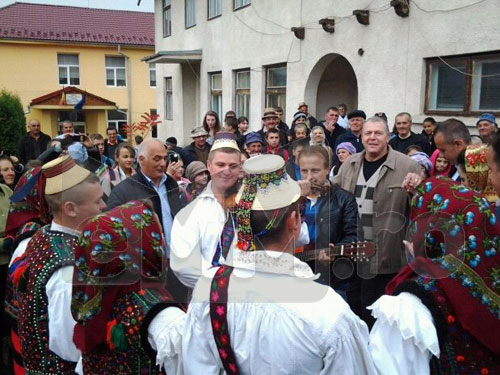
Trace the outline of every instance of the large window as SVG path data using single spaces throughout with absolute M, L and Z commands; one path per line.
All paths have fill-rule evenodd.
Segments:
M 115 110 L 108 110 L 107 113 L 107 127 L 111 127 L 116 128 L 118 132 L 124 139 L 128 138 L 124 127 L 127 123 L 127 115 L 126 111 L 122 110 L 119 111 Z
M 222 0 L 208 0 L 208 19 L 214 18 L 221 15 L 222 13 Z
M 126 86 L 126 76 L 125 57 L 119 56 L 105 56 L 106 74 L 106 86 L 112 86 L 119 87 Z
M 250 70 L 245 70 L 241 71 L 235 71 L 235 105 L 236 113 L 238 117 L 243 116 L 249 117 L 250 101 Z
M 154 63 L 150 63 L 152 64 L 149 64 L 149 83 L 150 87 L 156 87 L 156 66 Z
M 222 113 L 222 73 L 210 73 L 210 109 L 216 112 L 220 117 Z
M 195 10 L 195 0 L 185 0 L 185 27 L 188 28 L 196 25 Z
M 59 79 L 59 85 L 80 85 L 79 66 L 79 56 L 76 54 L 57 54 L 58 63 Z
M 171 35 L 172 33 L 172 28 L 171 7 L 171 0 L 163 0 L 163 37 L 167 37 Z
M 251 4 L 251 0 L 234 0 L 234 10 L 244 7 Z
M 172 77 L 165 78 L 165 118 L 168 120 L 173 120 L 173 105 L 172 84 L 172 79 Z
M 286 90 L 287 76 L 286 65 L 282 65 L 278 66 L 274 66 L 266 68 L 266 107 L 282 107 L 285 111 L 286 105 Z M 284 112 L 283 114 L 284 118 L 286 115 Z
M 427 90 L 425 112 L 431 114 L 467 115 L 474 116 L 486 111 L 495 112 L 500 112 L 500 54 L 475 55 L 436 59 L 428 59 L 427 64 Z

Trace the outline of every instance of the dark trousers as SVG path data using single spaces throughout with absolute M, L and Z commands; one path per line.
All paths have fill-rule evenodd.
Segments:
M 370 279 L 362 279 L 361 284 L 361 317 L 367 324 L 369 329 L 371 329 L 375 321 L 375 319 L 371 315 L 371 311 L 365 308 L 372 304 L 380 297 L 385 294 L 385 288 L 388 283 L 396 276 L 396 272 L 392 274 L 385 274 L 377 275 Z

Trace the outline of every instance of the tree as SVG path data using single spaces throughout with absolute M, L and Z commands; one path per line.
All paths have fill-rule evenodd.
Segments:
M 15 155 L 18 149 L 18 145 L 21 138 L 26 132 L 26 122 L 23 109 L 20 98 L 15 94 L 14 94 L 4 89 L 0 93 L 0 151 L 3 151 L 8 154 Z

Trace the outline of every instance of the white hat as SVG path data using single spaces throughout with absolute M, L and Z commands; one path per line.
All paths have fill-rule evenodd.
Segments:
M 79 166 L 75 162 L 69 155 L 65 155 L 49 162 L 42 166 L 42 172 L 46 178 L 45 189 L 45 194 L 47 195 L 56 194 L 67 190 L 79 184 L 89 176 L 90 171 Z

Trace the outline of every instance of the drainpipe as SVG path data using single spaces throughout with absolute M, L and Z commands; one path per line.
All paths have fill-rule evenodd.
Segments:
M 127 82 L 127 98 L 128 102 L 127 123 L 128 125 L 132 126 L 132 87 L 131 70 L 130 57 L 127 55 L 121 52 L 121 46 L 119 43 L 117 47 L 117 52 L 126 59 Z M 130 132 L 128 141 L 131 143 L 132 141 L 132 132 L 131 134 Z

